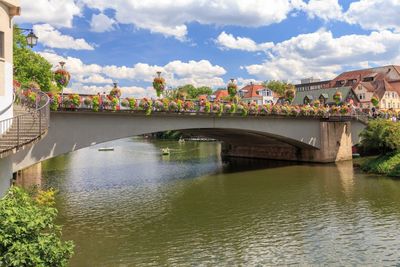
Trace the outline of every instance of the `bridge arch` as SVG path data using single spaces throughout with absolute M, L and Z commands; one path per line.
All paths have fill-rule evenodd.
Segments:
M 337 160 L 336 155 L 340 147 L 337 143 L 343 143 L 343 131 L 347 132 L 343 123 L 332 123 L 322 122 L 318 119 L 310 118 L 275 117 L 263 117 L 215 116 L 211 114 L 198 115 L 182 114 L 154 114 L 148 117 L 141 113 L 97 112 L 67 111 L 69 112 L 52 112 L 49 129 L 47 136 L 31 147 L 17 152 L 12 158 L 14 171 L 20 170 L 41 161 L 96 144 L 138 135 L 170 130 L 179 130 L 185 133 L 190 133 L 218 139 L 228 145 L 225 150 L 228 155 L 247 156 L 243 153 L 254 153 L 259 154 L 274 148 L 276 151 L 268 157 L 280 159 L 278 155 L 292 154 L 290 160 L 297 160 L 325 162 Z M 351 154 L 351 135 L 347 133 L 350 140 L 350 150 L 345 150 Z M 243 147 L 251 147 L 250 152 L 244 152 Z M 335 139 L 327 146 L 328 139 Z M 240 149 L 241 153 L 235 153 Z

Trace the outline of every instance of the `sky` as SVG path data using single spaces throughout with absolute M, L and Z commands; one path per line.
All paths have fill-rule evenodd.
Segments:
M 343 71 L 392 64 L 400 64 L 400 0 L 183 0 L 21 0 L 21 15 L 14 20 L 20 27 L 33 28 L 40 41 L 32 50 L 44 56 L 56 69 L 59 61 L 66 61 L 66 68 L 72 76 L 68 91 L 84 93 L 95 93 L 109 90 L 116 81 L 124 94 L 138 97 L 155 95 L 150 82 L 160 70 L 169 88 L 190 84 L 215 88 L 225 87 L 230 78 L 234 78 L 241 87 L 252 81 L 281 80 L 296 83 L 303 78 L 312 77 L 322 79 L 332 79 Z

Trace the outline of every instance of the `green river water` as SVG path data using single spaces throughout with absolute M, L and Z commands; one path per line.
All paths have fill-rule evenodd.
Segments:
M 70 266 L 264 266 L 293 264 L 297 265 L 370 266 L 400 266 L 400 180 L 364 174 L 353 169 L 351 162 L 326 165 L 301 165 L 259 160 L 224 160 L 219 157 L 220 145 L 214 142 L 206 143 L 187 142 L 183 145 L 175 141 L 148 141 L 140 139 L 124 139 L 106 144 L 116 150 L 109 152 L 99 152 L 98 145 L 44 162 L 33 171 L 26 170 L 19 184 L 37 183 L 58 189 L 57 206 L 59 212 L 58 223 L 63 225 L 63 238 L 75 240 L 76 248 Z M 171 156 L 161 156 L 159 150 L 168 146 L 171 150 Z

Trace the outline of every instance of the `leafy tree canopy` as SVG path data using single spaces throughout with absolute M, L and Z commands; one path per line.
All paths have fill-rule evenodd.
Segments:
M 53 67 L 48 61 L 38 54 L 32 51 L 27 45 L 26 39 L 17 26 L 14 26 L 14 39 L 13 46 L 14 52 L 13 56 L 14 64 L 14 79 L 20 82 L 23 87 L 28 88 L 31 82 L 36 82 L 40 87 L 41 91 L 53 91 L 58 89 L 52 81 L 53 75 L 51 68 Z
M 294 85 L 291 84 L 283 81 L 273 80 L 269 80 L 271 81 L 265 81 L 263 85 L 281 96 L 283 96 L 285 95 L 285 91 L 289 89 L 295 89 Z
M 54 203 L 54 191 L 38 191 L 35 195 L 30 195 L 22 189 L 17 187 L 12 187 L 4 198 L 0 202 L 0 266 L 40 266 L 44 267 L 51 266 L 66 266 L 73 252 L 73 244 L 71 241 L 61 242 L 61 228 L 53 223 L 57 214 L 57 210 L 53 207 Z
M 367 127 L 363 131 L 360 135 L 362 138 L 361 145 L 363 149 L 366 153 L 386 153 L 400 150 L 400 124 L 392 121 L 381 119 L 383 120 L 374 120 L 370 121 Z
M 170 91 L 166 96 L 173 99 L 180 98 L 192 99 L 196 99 L 201 95 L 211 95 L 213 91 L 210 87 L 204 86 L 200 87 L 196 87 L 190 84 L 189 84 L 182 86 Z

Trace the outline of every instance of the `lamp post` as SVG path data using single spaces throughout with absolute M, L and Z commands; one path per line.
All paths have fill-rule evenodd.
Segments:
M 62 88 L 61 101 L 61 107 L 63 107 L 64 99 L 63 93 L 64 89 L 64 85 Z M 61 61 L 60 63 L 59 61 L 59 65 L 61 66 L 61 69 L 64 69 L 65 62 Z
M 27 42 L 28 46 L 32 48 L 37 45 L 38 39 L 38 37 L 34 34 L 33 29 L 17 28 L 21 31 L 25 32 L 29 32 L 27 36 L 25 37 Z

